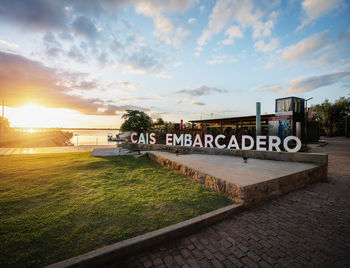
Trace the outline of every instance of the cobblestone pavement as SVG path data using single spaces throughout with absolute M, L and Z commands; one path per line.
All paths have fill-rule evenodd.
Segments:
M 329 182 L 314 184 L 287 194 L 277 199 L 266 202 L 256 207 L 241 213 L 219 223 L 201 230 L 190 236 L 170 242 L 114 265 L 116 267 L 124 266 L 135 267 L 350 267 L 350 139 L 340 138 L 326 139 L 330 143 L 326 147 L 313 149 L 314 152 L 329 152 Z

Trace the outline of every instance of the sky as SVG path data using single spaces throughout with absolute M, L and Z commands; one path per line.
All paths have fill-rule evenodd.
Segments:
M 0 98 L 5 102 L 5 117 L 9 118 L 11 126 L 46 127 L 81 127 L 118 128 L 122 121 L 121 117 L 127 109 L 144 111 L 155 119 L 160 117 L 167 121 L 175 122 L 211 118 L 254 115 L 256 102 L 261 102 L 262 113 L 274 113 L 275 99 L 291 96 L 313 99 L 308 102 L 308 106 L 323 102 L 326 98 L 332 101 L 350 94 L 350 1 L 340 0 L 269 1 L 237 0 L 202 1 L 198 0 L 117 0 L 0 0 Z

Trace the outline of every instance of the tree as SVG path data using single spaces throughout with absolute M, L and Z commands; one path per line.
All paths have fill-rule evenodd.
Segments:
M 158 118 L 153 124 L 155 126 L 160 126 L 165 125 L 165 123 L 163 119 L 162 118 Z
M 327 136 L 344 135 L 345 125 L 345 117 L 350 115 L 350 98 L 341 97 L 340 99 L 336 100 L 334 104 L 330 103 L 327 98 L 322 104 L 318 104 L 313 106 L 314 112 L 314 120 L 320 122 L 321 126 L 324 130 Z
M 7 118 L 4 118 L 4 122 L 3 131 L 6 132 L 10 129 L 10 124 Z M 2 121 L 3 123 L 2 119 L 2 116 L 0 116 L 0 132 L 2 128 Z
M 121 128 L 122 131 L 134 131 L 138 133 L 144 132 L 148 130 L 152 125 L 152 119 L 145 112 L 136 110 L 127 110 L 127 112 L 121 117 L 126 120 L 122 123 Z

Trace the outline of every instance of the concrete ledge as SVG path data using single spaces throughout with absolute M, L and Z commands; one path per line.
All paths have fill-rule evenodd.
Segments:
M 313 163 L 321 165 L 328 165 L 328 154 L 312 153 L 299 153 L 277 152 L 264 151 L 248 150 L 236 150 L 230 149 L 208 148 L 192 147 L 178 146 L 169 146 L 161 144 L 140 144 L 126 143 L 124 146 L 131 150 L 150 151 L 154 150 L 159 151 L 164 151 L 176 153 L 189 154 L 205 154 L 220 155 L 245 156 L 249 158 L 263 159 L 281 161 L 283 161 Z
M 204 185 L 211 189 L 228 197 L 237 203 L 241 203 L 245 206 L 249 207 L 257 204 L 260 202 L 277 197 L 293 190 L 301 188 L 311 183 L 318 181 L 326 180 L 327 176 L 327 165 L 305 164 L 305 169 L 294 170 L 293 172 L 285 174 L 280 174 L 275 177 L 271 176 L 265 179 L 259 180 L 245 184 L 238 180 L 227 179 L 228 174 L 223 172 L 217 172 L 222 167 L 217 166 L 217 169 L 205 172 L 203 170 L 203 164 L 201 169 L 199 165 L 192 165 L 181 159 L 180 155 L 174 159 L 173 154 L 150 151 L 146 153 L 152 160 L 172 170 L 175 172 Z M 249 176 L 247 172 L 245 175 Z
M 143 251 L 146 249 L 171 239 L 178 238 L 184 235 L 195 232 L 200 228 L 222 220 L 241 211 L 243 207 L 238 204 L 233 204 L 225 207 L 177 224 L 172 225 L 149 233 L 116 243 L 87 253 L 79 256 L 75 257 L 47 266 L 49 268 L 87 267 L 100 267 L 106 264 L 134 255 Z

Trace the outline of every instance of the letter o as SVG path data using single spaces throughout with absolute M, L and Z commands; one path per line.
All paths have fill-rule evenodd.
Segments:
M 293 153 L 298 152 L 301 148 L 302 145 L 300 139 L 298 137 L 294 136 L 288 136 L 284 139 L 283 144 L 283 145 L 285 149 L 287 152 L 291 152 Z M 296 142 L 296 147 L 294 149 L 290 149 L 288 146 L 288 142 L 291 140 L 295 140 Z

